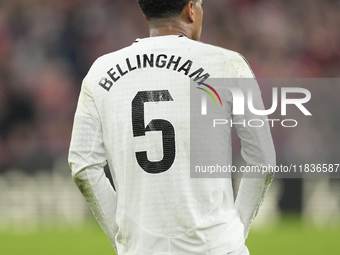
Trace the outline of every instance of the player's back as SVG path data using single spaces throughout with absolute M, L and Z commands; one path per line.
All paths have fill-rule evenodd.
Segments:
M 190 157 L 198 156 L 190 154 L 190 79 L 200 82 L 210 77 L 240 77 L 239 73 L 233 64 L 244 60 L 236 53 L 190 40 L 185 37 L 175 36 L 164 36 L 138 40 L 131 46 L 99 58 L 95 63 L 85 79 L 93 96 L 102 124 L 103 137 L 117 193 L 117 210 L 116 219 L 119 229 L 116 239 L 119 254 L 224 254 L 237 248 L 244 243 L 243 226 L 234 205 L 233 193 L 230 179 L 210 179 L 190 178 Z M 231 160 L 230 150 L 221 147 L 227 160 Z M 219 145 L 228 147 L 230 142 L 228 138 Z

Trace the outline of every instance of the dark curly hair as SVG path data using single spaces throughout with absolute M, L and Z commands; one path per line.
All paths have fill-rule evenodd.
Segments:
M 179 15 L 182 11 L 185 5 L 191 1 L 189 0 L 138 0 L 138 3 L 142 11 L 147 18 L 148 20 L 173 17 Z

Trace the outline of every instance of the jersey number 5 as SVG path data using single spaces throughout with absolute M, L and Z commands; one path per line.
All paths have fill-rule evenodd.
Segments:
M 149 102 L 174 101 L 170 94 L 168 90 L 160 90 L 156 91 L 142 91 L 138 92 L 132 101 L 132 116 L 133 136 L 136 137 L 141 136 L 145 136 L 145 132 L 158 131 L 162 131 L 163 153 L 163 159 L 159 161 L 149 161 L 147 156 L 147 152 L 145 151 L 136 152 L 136 158 L 138 163 L 143 170 L 148 173 L 153 174 L 161 173 L 167 171 L 172 165 L 174 161 L 175 157 L 175 133 L 173 125 L 169 121 L 162 119 L 153 119 L 145 128 L 144 107 L 144 103 Z

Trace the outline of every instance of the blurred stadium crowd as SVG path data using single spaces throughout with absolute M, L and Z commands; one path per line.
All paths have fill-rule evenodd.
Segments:
M 18 168 L 23 169 L 27 172 L 34 172 L 42 169 L 51 170 L 56 159 L 63 157 L 67 154 L 70 139 L 74 113 L 81 82 L 93 61 L 99 56 L 132 43 L 136 36 L 145 37 L 148 31 L 135 1 L 108 1 L 98 0 L 94 1 L 76 0 L 5 0 L 0 2 L 0 172 L 10 168 Z
M 148 29 L 135 0 L 0 0 L 0 172 L 19 167 L 28 173 L 52 169 L 57 160 L 66 159 L 70 139 L 74 113 L 82 79 L 95 59 L 99 56 L 131 44 L 135 39 L 148 36 Z M 240 52 L 247 58 L 257 77 L 340 77 L 340 1 L 336 0 L 204 0 L 205 15 L 203 27 L 202 41 Z M 332 141 L 332 135 L 340 124 L 337 119 L 332 128 L 323 127 Z M 277 133 L 276 145 L 279 153 L 283 138 Z M 330 99 L 336 106 L 337 98 L 335 93 Z M 318 141 L 312 133 L 307 131 L 298 133 L 309 135 Z M 322 94 L 332 95 L 330 88 Z

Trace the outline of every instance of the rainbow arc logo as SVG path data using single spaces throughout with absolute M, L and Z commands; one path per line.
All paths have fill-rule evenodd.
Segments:
M 198 85 L 202 85 L 210 89 L 217 97 L 218 98 L 221 105 L 222 107 L 222 102 L 220 97 L 216 90 L 211 86 L 207 84 L 200 82 L 198 82 Z M 210 96 L 213 100 L 216 106 L 217 104 L 217 103 L 212 93 L 206 89 L 205 89 L 201 87 L 196 87 L 199 89 L 204 91 L 208 94 L 210 95 Z

